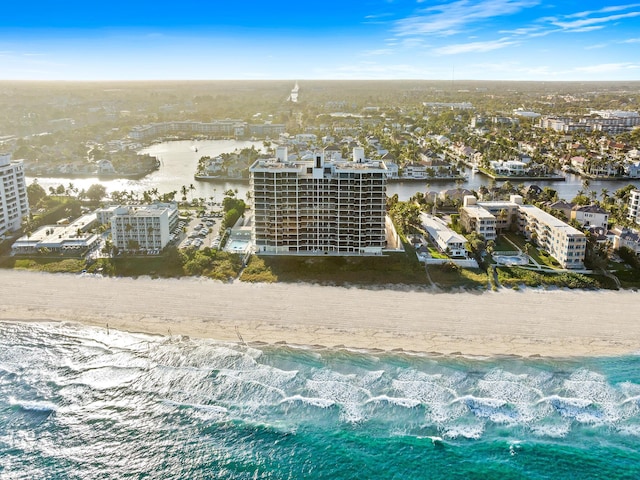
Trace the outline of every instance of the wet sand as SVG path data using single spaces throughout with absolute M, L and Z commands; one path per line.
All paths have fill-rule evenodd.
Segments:
M 640 292 L 540 290 L 446 293 L 381 288 L 376 290 L 296 284 L 225 284 L 203 279 L 102 278 L 3 270 L 0 274 L 0 321 L 70 321 L 128 331 L 168 335 L 183 335 L 229 341 L 257 342 L 393 350 L 473 355 L 572 356 L 616 355 L 640 351 Z

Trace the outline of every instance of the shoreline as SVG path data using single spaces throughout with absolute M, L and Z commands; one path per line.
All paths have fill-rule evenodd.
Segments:
M 478 293 L 447 293 L 411 290 L 365 289 L 297 284 L 227 284 L 200 278 L 180 279 L 120 278 L 98 277 L 3 270 L 0 274 L 0 288 L 3 293 L 0 321 L 72 322 L 124 331 L 163 335 L 178 335 L 252 344 L 276 344 L 423 353 L 443 355 L 549 357 L 611 356 L 640 352 L 640 293 L 627 291 L 506 290 Z

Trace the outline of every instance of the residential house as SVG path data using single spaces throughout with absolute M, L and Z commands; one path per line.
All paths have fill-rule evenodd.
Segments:
M 609 212 L 596 205 L 575 205 L 572 209 L 570 218 L 576 220 L 581 225 L 586 227 L 593 226 L 604 228 L 606 230 L 608 227 Z
M 527 169 L 527 165 L 523 162 L 516 160 L 503 161 L 491 161 L 490 164 L 491 169 L 498 175 L 513 176 L 522 176 L 526 174 Z
M 466 245 L 467 241 L 465 237 L 457 233 L 449 228 L 444 221 L 434 216 L 422 212 L 420 219 L 423 229 L 428 233 L 429 237 L 437 246 L 439 250 L 451 257 L 467 257 Z
M 405 165 L 403 169 L 402 168 L 401 178 L 410 179 L 424 179 L 428 178 L 426 171 L 428 167 L 423 163 L 417 163 L 415 162 Z
M 640 234 L 637 230 L 629 229 L 625 227 L 615 227 L 609 232 L 614 235 L 613 240 L 613 248 L 617 249 L 625 247 L 636 253 L 636 255 L 640 255 Z

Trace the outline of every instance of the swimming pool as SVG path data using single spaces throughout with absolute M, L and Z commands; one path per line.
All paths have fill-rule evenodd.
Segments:
M 225 251 L 232 253 L 236 253 L 241 254 L 246 253 L 250 245 L 250 240 L 243 240 L 233 239 L 225 246 Z
M 500 265 L 510 266 L 519 265 L 526 265 L 530 262 L 526 255 L 506 255 L 494 254 L 493 257 L 494 261 Z

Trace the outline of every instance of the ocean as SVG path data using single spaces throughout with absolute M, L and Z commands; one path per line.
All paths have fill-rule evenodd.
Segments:
M 4 480 L 31 479 L 544 479 L 640 479 L 640 356 L 565 359 L 504 357 L 481 358 L 279 345 L 245 345 L 184 337 L 134 334 L 68 323 L 1 323 L 0 328 L 0 478 Z

